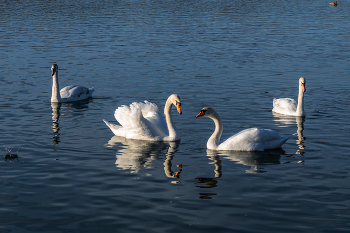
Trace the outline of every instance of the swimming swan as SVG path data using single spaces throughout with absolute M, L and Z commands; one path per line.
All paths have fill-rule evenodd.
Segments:
M 58 74 L 58 68 L 57 64 L 53 64 L 51 68 L 51 74 L 53 78 L 53 80 L 51 102 L 56 102 L 60 103 L 77 101 L 89 98 L 91 97 L 94 91 L 94 88 L 87 88 L 83 86 L 76 85 L 72 85 L 64 87 L 64 88 L 59 91 Z
M 241 131 L 220 143 L 220 139 L 222 134 L 223 128 L 222 122 L 219 116 L 215 111 L 215 110 L 209 107 L 204 107 L 196 117 L 205 116 L 210 118 L 214 121 L 215 125 L 215 130 L 209 139 L 207 143 L 207 148 L 213 150 L 223 150 L 246 151 L 262 151 L 270 149 L 280 148 L 292 135 L 282 136 L 276 131 L 268 129 L 249 128 Z
M 300 116 L 305 116 L 304 105 L 304 93 L 306 90 L 306 82 L 305 78 L 301 77 L 299 80 L 299 87 L 298 104 L 294 99 L 288 98 L 274 99 L 273 102 L 273 107 L 272 111 L 281 114 L 285 115 Z
M 182 114 L 180 97 L 176 94 L 170 95 L 165 104 L 164 110 L 165 120 L 161 115 L 156 104 L 147 101 L 141 102 L 135 102 L 127 106 L 124 105 L 117 108 L 114 115 L 116 119 L 121 125 L 116 125 L 103 120 L 115 135 L 125 137 L 131 139 L 135 139 L 157 141 L 175 141 L 180 140 L 180 135 L 173 123 L 171 113 L 171 109 L 172 105 L 175 105 L 180 115 Z

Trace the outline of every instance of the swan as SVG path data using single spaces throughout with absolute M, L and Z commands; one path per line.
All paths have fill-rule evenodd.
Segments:
M 176 94 L 171 94 L 168 98 L 165 104 L 164 110 L 165 120 L 161 115 L 156 104 L 147 101 L 141 102 L 135 102 L 129 105 L 131 107 L 124 105 L 117 108 L 114 115 L 116 119 L 121 125 L 117 125 L 113 124 L 103 119 L 103 120 L 116 136 L 121 136 L 126 138 L 133 139 L 156 141 L 176 141 L 180 140 L 180 135 L 173 124 L 171 113 L 172 105 L 175 105 L 180 115 L 182 114 L 180 97 Z
M 273 99 L 273 107 L 272 111 L 279 114 L 297 116 L 305 116 L 304 105 L 304 93 L 306 90 L 306 81 L 304 77 L 299 78 L 299 87 L 298 104 L 294 99 L 288 98 Z
M 63 103 L 68 102 L 78 101 L 89 98 L 91 97 L 94 91 L 94 88 L 87 88 L 83 86 L 76 85 L 72 85 L 64 87 L 64 88 L 59 91 L 58 74 L 58 68 L 57 64 L 53 64 L 51 68 L 51 74 L 53 78 L 53 80 L 51 102 Z
M 223 150 L 246 151 L 263 151 L 269 149 L 273 149 L 280 148 L 292 135 L 282 136 L 276 131 L 268 129 L 249 128 L 241 131 L 220 143 L 220 139 L 222 134 L 223 128 L 222 122 L 219 116 L 215 111 L 215 110 L 209 107 L 204 107 L 196 117 L 197 118 L 201 116 L 209 117 L 214 121 L 215 125 L 215 130 L 209 139 L 207 143 L 207 148 L 213 150 Z

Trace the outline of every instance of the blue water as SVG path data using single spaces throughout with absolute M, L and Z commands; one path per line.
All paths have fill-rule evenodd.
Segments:
M 349 155 L 350 67 L 350 5 L 348 1 L 340 2 L 337 7 L 330 6 L 328 1 L 225 1 L 161 1 L 113 0 L 97 1 L 86 0 L 74 1 L 3 1 L 1 1 L 0 27 L 0 145 L 3 149 L 0 165 L 0 232 L 235 232 L 350 232 L 350 162 Z M 118 106 L 146 100 L 157 104 L 162 111 L 166 99 L 172 92 L 181 96 L 183 115 L 179 115 L 173 110 L 173 121 L 182 135 L 179 143 L 152 143 L 115 137 L 101 119 L 116 123 L 113 114 Z M 214 123 L 208 118 L 194 118 L 205 105 L 214 108 L 220 115 L 224 124 L 223 139 L 249 126 L 277 130 L 283 135 L 296 133 L 280 150 L 256 153 L 206 151 L 206 142 L 214 129 Z M 53 63 L 58 63 L 60 87 L 77 84 L 96 88 L 92 99 L 75 103 L 50 104 L 52 80 L 50 68 Z M 304 119 L 274 116 L 271 111 L 273 98 L 297 98 L 298 80 L 301 76 L 307 79 L 305 98 L 306 115 Z

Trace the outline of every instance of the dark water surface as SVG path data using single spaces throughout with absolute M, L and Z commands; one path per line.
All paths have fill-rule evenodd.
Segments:
M 349 151 L 350 71 L 350 2 L 343 1 L 336 7 L 329 6 L 329 1 L 228 1 L 224 0 L 198 1 L 77 0 L 47 1 L 1 1 L 0 14 L 0 146 L 4 146 L 0 166 L 0 232 L 251 232 L 350 232 L 350 155 Z M 115 137 L 101 119 L 114 122 L 114 110 L 121 105 L 146 100 L 156 103 L 162 111 L 166 98 L 173 93 L 181 95 L 183 113 L 180 117 L 173 109 L 173 119 L 182 136 L 180 143 L 151 143 Z M 221 117 L 224 125 L 223 139 L 244 128 L 255 127 L 274 129 L 284 135 L 296 133 L 280 150 L 257 153 L 206 151 L 206 142 L 215 127 L 210 119 L 193 117 L 205 106 L 214 107 Z M 77 84 L 96 88 L 93 99 L 70 104 L 50 104 L 52 79 L 50 69 L 52 63 L 58 63 L 60 87 Z M 297 99 L 298 79 L 302 76 L 308 80 L 305 98 L 306 118 L 274 116 L 271 111 L 273 98 L 288 97 Z M 14 154 L 19 149 L 16 156 L 6 156 L 9 149 Z

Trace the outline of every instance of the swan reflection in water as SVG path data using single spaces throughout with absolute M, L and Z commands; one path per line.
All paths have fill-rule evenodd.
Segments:
M 52 144 L 55 145 L 59 143 L 60 143 L 60 135 L 59 131 L 60 131 L 59 123 L 59 119 L 61 115 L 61 109 L 64 109 L 68 111 L 62 115 L 81 115 L 80 111 L 88 108 L 88 103 L 92 101 L 92 99 L 86 99 L 88 100 L 83 100 L 75 102 L 67 103 L 61 103 L 51 102 L 52 112 L 52 128 L 53 132 L 52 137 Z
M 61 107 L 61 103 L 51 103 L 52 111 L 52 127 L 53 131 L 52 142 L 53 145 L 58 144 L 60 141 L 60 135 L 59 130 L 60 132 L 59 123 L 60 111 Z
M 166 158 L 163 164 L 164 166 L 164 171 L 166 176 L 170 178 L 179 178 L 182 170 L 180 167 L 177 172 L 173 172 L 172 169 L 172 160 L 174 155 L 174 151 L 175 153 L 177 149 L 179 144 L 179 141 L 175 141 L 177 142 L 168 142 L 169 146 L 166 153 L 165 154 L 165 158 Z M 181 167 L 183 166 L 179 165 L 177 166 Z
M 280 160 L 281 156 L 285 153 L 283 149 L 276 149 L 272 150 L 260 151 L 255 152 L 255 151 L 250 152 L 244 151 L 221 151 L 207 150 L 207 155 L 210 160 L 209 164 L 214 164 L 214 171 L 213 176 L 209 177 L 197 177 L 198 182 L 196 187 L 203 188 L 215 188 L 218 184 L 218 179 L 223 175 L 222 166 L 222 161 L 220 158 L 231 161 L 235 162 L 235 163 L 244 165 L 249 167 L 249 169 L 244 171 L 247 173 L 262 173 L 267 172 L 266 166 L 280 164 Z M 211 199 L 211 196 L 216 195 L 216 193 L 211 193 L 207 192 L 205 193 L 200 193 L 200 198 L 205 199 Z
M 159 159 L 159 155 L 165 153 L 164 171 L 166 176 L 170 178 L 179 178 L 180 173 L 181 169 L 174 173 L 172 170 L 172 164 L 171 162 L 180 142 L 156 142 L 140 140 L 131 139 L 127 139 L 124 137 L 117 136 L 113 136 L 108 142 L 106 146 L 110 147 L 119 146 L 119 148 L 116 154 L 116 167 L 125 170 L 129 170 L 133 173 L 137 173 L 141 170 L 144 169 L 154 168 L 154 163 Z
M 297 125 L 297 131 L 298 139 L 296 142 L 297 145 L 298 143 L 299 149 L 296 153 L 297 154 L 301 154 L 302 156 L 305 152 L 300 150 L 304 150 L 305 148 L 304 142 L 306 139 L 303 134 L 304 128 L 305 116 L 290 116 L 278 114 L 273 112 L 274 120 L 274 121 L 284 124 L 279 127 L 284 127 L 284 125 L 289 125 L 293 124 Z
M 270 165 L 275 165 L 280 164 L 280 161 L 281 155 L 285 154 L 285 151 L 282 149 L 272 149 L 274 150 L 258 151 L 253 151 L 249 152 L 243 151 L 222 151 L 219 155 L 224 158 L 231 161 L 250 167 L 246 172 L 247 173 L 262 173 L 267 172 L 266 167 Z
M 219 155 L 218 155 L 217 151 L 209 150 L 207 150 L 207 155 L 211 161 L 208 163 L 214 165 L 214 171 L 213 176 L 209 177 L 205 177 L 203 176 L 194 178 L 198 180 L 196 187 L 203 188 L 212 188 L 216 187 L 218 182 L 217 179 L 219 179 L 222 175 L 222 160 L 221 160 Z M 218 195 L 216 193 L 202 192 L 200 194 L 199 198 L 204 199 L 211 199 L 211 196 L 216 195 Z

